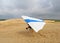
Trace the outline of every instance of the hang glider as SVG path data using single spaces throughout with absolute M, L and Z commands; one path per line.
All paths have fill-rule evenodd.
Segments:
M 42 29 L 43 29 L 44 25 L 46 24 L 43 20 L 39 19 L 26 16 L 21 16 L 27 24 L 29 24 L 34 31 L 37 32 Z

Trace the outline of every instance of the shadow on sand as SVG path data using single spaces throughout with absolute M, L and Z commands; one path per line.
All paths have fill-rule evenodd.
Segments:
M 23 36 L 26 37 L 45 37 L 45 35 L 44 35 L 39 32 L 37 33 L 32 30 L 27 31 L 25 30 L 26 31 L 21 31 L 17 32 L 18 34 Z
M 19 34 L 26 37 L 32 37 L 36 36 L 37 33 L 33 31 L 35 30 L 31 30 L 27 31 L 29 30 L 26 30 L 17 32 Z

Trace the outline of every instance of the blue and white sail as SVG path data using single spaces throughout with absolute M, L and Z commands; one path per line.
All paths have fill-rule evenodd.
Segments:
M 26 16 L 22 16 L 22 17 L 25 21 L 26 22 L 30 25 L 35 32 L 37 32 L 42 29 L 43 29 L 44 25 L 46 24 L 43 20 L 30 17 Z

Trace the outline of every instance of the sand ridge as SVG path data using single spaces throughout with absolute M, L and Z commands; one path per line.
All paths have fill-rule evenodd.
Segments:
M 23 21 L 25 20 L 19 19 L 9 19 L 11 20 L 1 21 L 0 22 L 0 43 L 60 43 L 60 22 L 53 22 L 55 23 L 48 22 L 44 27 L 44 28 L 37 33 L 32 30 L 28 31 L 25 29 L 27 26 L 26 22 Z

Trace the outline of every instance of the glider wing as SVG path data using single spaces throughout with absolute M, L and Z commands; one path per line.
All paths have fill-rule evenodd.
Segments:
M 26 22 L 30 25 L 35 32 L 37 32 L 43 28 L 45 24 L 46 24 L 43 20 L 30 17 L 26 16 L 22 16 L 22 17 L 25 21 Z

